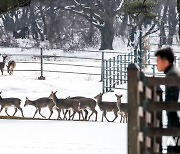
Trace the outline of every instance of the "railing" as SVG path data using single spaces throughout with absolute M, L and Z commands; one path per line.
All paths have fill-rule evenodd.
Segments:
M 114 88 L 117 88 L 118 85 L 122 84 L 127 82 L 127 68 L 128 64 L 133 63 L 138 63 L 142 69 L 147 67 L 149 65 L 150 61 L 150 56 L 148 52 L 147 55 L 145 55 L 141 57 L 140 56 L 136 51 L 134 51 L 127 54 L 121 54 L 111 58 L 107 59 L 104 58 L 104 56 L 102 56 L 102 83 L 102 91 L 103 93 L 113 91 Z M 140 63 L 140 58 L 143 61 L 141 62 Z M 101 53 L 104 54 L 106 53 Z
M 148 77 L 143 74 L 138 68 L 135 64 L 130 64 L 128 68 L 128 154 L 158 154 L 162 153 L 162 136 L 173 136 L 180 137 L 180 132 L 179 128 L 175 127 L 166 128 L 162 126 L 162 110 L 171 111 L 176 111 L 180 110 L 180 104 L 176 102 L 163 102 L 162 93 L 162 89 L 158 88 L 160 85 L 171 86 L 180 85 L 180 78 L 176 77 L 168 77 L 164 78 L 158 77 Z
M 99 76 L 99 81 L 101 78 L 101 60 L 102 62 L 101 56 L 101 52 L 97 51 L 82 51 L 81 50 L 82 54 L 85 52 L 93 56 L 92 57 L 84 55 L 84 56 L 79 54 L 78 56 L 76 55 L 66 53 L 64 54 L 55 54 L 57 55 L 49 54 L 45 54 L 45 50 L 43 49 L 38 49 L 39 51 L 34 54 L 35 53 L 30 54 L 32 53 L 27 54 L 27 52 L 25 53 L 4 53 L 2 54 L 7 54 L 7 56 L 16 61 L 17 65 L 17 66 L 21 66 L 18 64 L 23 64 L 28 67 L 16 67 L 14 71 L 15 72 L 39 72 L 40 77 L 39 75 L 38 79 L 44 80 L 46 76 L 46 72 L 57 73 L 80 74 L 79 75 L 85 74 L 83 75 L 90 75 Z M 98 58 L 97 58 L 92 54 L 98 54 Z M 65 65 L 66 68 L 67 66 L 67 69 L 63 69 Z M 30 65 L 33 64 L 35 65 Z M 36 67 L 31 67 L 34 66 Z

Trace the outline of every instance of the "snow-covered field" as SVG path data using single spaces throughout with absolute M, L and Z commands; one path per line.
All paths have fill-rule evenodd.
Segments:
M 97 106 L 96 108 L 98 112 L 98 122 L 90 121 L 71 121 L 49 120 L 42 121 L 34 120 L 36 121 L 28 120 L 0 120 L 0 128 L 1 132 L 0 145 L 1 153 L 7 154 L 14 153 L 38 153 L 42 154 L 47 153 L 57 154 L 56 153 L 68 154 L 73 153 L 104 154 L 115 153 L 127 154 L 127 124 L 119 123 L 120 117 L 114 123 L 106 122 L 108 121 L 101 122 L 101 112 Z M 25 117 L 32 117 L 35 111 L 35 108 L 31 106 L 24 107 L 25 98 L 27 97 L 32 100 L 42 97 L 48 97 L 52 91 L 57 91 L 57 98 L 65 98 L 69 96 L 83 96 L 92 98 L 102 91 L 102 83 L 100 82 L 100 76 L 71 74 L 53 73 L 45 72 L 44 75 L 47 80 L 36 80 L 40 76 L 40 72 L 27 72 L 15 71 L 13 76 L 9 76 L 6 71 L 2 77 L 0 74 L 0 85 L 1 83 L 0 91 L 2 91 L 1 95 L 3 98 L 8 97 L 19 97 L 22 101 L 22 106 Z M 119 94 L 123 94 L 123 102 L 127 102 L 127 91 L 118 90 L 113 93 L 108 93 L 103 96 L 103 100 L 112 101 L 116 101 L 115 93 Z M 17 70 L 24 69 L 39 69 L 41 65 L 35 64 L 18 63 L 16 68 Z M 54 66 L 58 69 L 70 70 L 76 68 L 70 68 L 67 66 Z M 42 114 L 48 117 L 49 115 L 49 110 L 45 108 L 42 110 Z M 51 119 L 57 119 L 57 113 L 55 109 Z M 67 62 L 75 63 L 75 61 L 66 61 L 65 59 L 61 61 L 55 61 L 58 63 Z M 110 120 L 113 119 L 113 114 L 111 113 L 106 114 Z M 9 108 L 7 113 L 12 114 L 14 110 L 13 108 Z M 85 64 L 87 61 L 78 61 L 77 64 Z M 55 69 L 48 66 L 44 66 L 44 69 Z M 90 64 L 99 65 L 96 60 Z M 16 116 L 21 116 L 20 112 L 18 111 Z M 99 73 L 100 69 L 92 70 Z M 0 115 L 5 115 L 4 109 Z M 7 50 L 3 49 L 2 53 L 6 53 Z M 35 116 L 40 118 L 39 113 Z M 94 115 L 90 120 L 94 120 Z M 16 57 L 10 57 L 11 60 Z M 8 53 L 11 54 L 11 53 L 8 49 Z M 20 51 L 19 53 L 25 53 Z M 99 55 L 95 55 L 96 58 Z

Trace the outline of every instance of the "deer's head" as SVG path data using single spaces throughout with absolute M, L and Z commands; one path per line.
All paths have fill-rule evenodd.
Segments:
M 121 102 L 121 99 L 123 95 L 122 94 L 120 95 L 115 94 L 116 97 L 118 102 Z

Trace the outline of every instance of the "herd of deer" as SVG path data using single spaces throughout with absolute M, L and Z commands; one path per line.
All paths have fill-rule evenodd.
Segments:
M 117 102 L 112 102 L 102 101 L 102 98 L 103 94 L 101 93 L 94 97 L 96 101 L 93 99 L 80 96 L 74 97 L 69 97 L 62 99 L 57 98 L 56 94 L 57 93 L 52 91 L 49 97 L 44 97 L 34 100 L 30 100 L 26 97 L 25 103 L 24 106 L 30 105 L 35 106 L 36 110 L 33 117 L 33 119 L 38 111 L 43 118 L 47 118 L 41 114 L 41 109 L 45 107 L 48 107 L 50 111 L 49 119 L 50 119 L 53 113 L 53 109 L 55 109 L 58 111 L 58 115 L 57 119 L 62 119 L 67 120 L 67 114 L 69 111 L 69 115 L 68 120 L 73 120 L 76 113 L 80 114 L 79 115 L 79 120 L 81 120 L 81 116 L 83 120 L 90 120 L 91 116 L 95 113 L 95 121 L 97 121 L 97 115 L 98 113 L 95 108 L 97 104 L 102 112 L 102 120 L 100 121 L 103 121 L 104 116 L 108 122 L 110 121 L 106 116 L 107 111 L 108 112 L 114 112 L 115 118 L 110 122 L 114 122 L 117 118 L 119 114 L 121 117 L 120 122 L 127 122 L 128 115 L 127 110 L 127 104 L 125 103 L 121 103 L 121 101 L 122 95 L 120 95 L 114 94 L 117 98 Z M 19 109 L 22 115 L 23 118 L 24 116 L 23 111 L 21 107 L 20 108 L 21 102 L 22 101 L 18 98 L 2 98 L 1 95 L 2 92 L 0 92 L 0 106 L 1 104 L 0 113 L 5 107 L 5 113 L 9 116 L 10 116 L 7 111 L 8 107 L 13 106 L 15 109 L 13 116 L 15 115 L 18 109 Z M 65 117 L 61 118 L 60 114 L 62 110 L 62 112 L 64 116 Z M 88 117 L 88 110 L 90 109 L 91 113 Z M 85 115 L 82 115 L 84 111 Z M 73 112 L 71 115 L 71 111 Z
M 91 116 L 95 113 L 95 121 L 97 121 L 97 114 L 98 114 L 95 108 L 97 104 L 102 112 L 102 122 L 104 117 L 105 117 L 108 122 L 110 121 L 106 116 L 107 112 L 114 112 L 115 118 L 111 121 L 114 122 L 120 114 L 121 118 L 120 122 L 127 122 L 128 115 L 127 110 L 127 104 L 125 103 L 121 103 L 121 99 L 122 95 L 120 95 L 114 94 L 117 98 L 117 102 L 112 102 L 102 101 L 102 98 L 103 94 L 101 93 L 94 97 L 96 101 L 93 99 L 80 96 L 74 97 L 70 97 L 63 99 L 58 99 L 56 96 L 56 92 L 52 92 L 49 97 L 44 97 L 33 101 L 28 99 L 27 96 L 24 106 L 31 105 L 36 108 L 36 110 L 33 117 L 33 119 L 38 111 L 43 118 L 47 118 L 41 114 L 41 109 L 45 107 L 48 107 L 50 111 L 49 119 L 50 119 L 53 113 L 53 108 L 54 108 L 58 111 L 58 115 L 57 119 L 67 119 L 67 114 L 69 111 L 69 116 L 68 120 L 73 120 L 76 113 L 80 114 L 79 115 L 79 120 L 83 119 L 84 120 L 90 120 Z M 7 111 L 8 107 L 13 106 L 15 109 L 13 116 L 15 115 L 18 109 L 21 111 L 22 117 L 24 117 L 22 108 L 20 106 L 22 101 L 18 98 L 2 98 L 1 95 L 2 92 L 0 92 L 0 106 L 1 104 L 0 113 L 5 107 L 5 113 L 9 116 L 10 116 Z M 7 67 L 7 71 L 11 76 L 13 73 L 13 71 L 16 66 L 16 62 L 14 60 L 10 60 L 8 63 Z M 6 55 L 2 55 L 3 60 L 0 64 L 0 69 L 3 76 L 3 73 L 7 57 L 9 57 Z M 60 114 L 62 110 L 62 112 L 64 116 L 65 117 L 61 118 Z M 92 111 L 88 118 L 88 110 Z M 84 111 L 85 115 L 82 115 Z M 73 112 L 71 115 L 71 111 Z
M 13 71 L 16 66 L 16 62 L 14 60 L 10 60 L 8 63 L 8 65 L 6 65 L 7 67 L 7 71 L 11 76 L 13 73 Z M 4 69 L 6 61 L 6 60 L 8 56 L 6 55 L 2 55 L 3 60 L 4 61 L 0 62 L 0 69 L 3 76 L 3 74 Z

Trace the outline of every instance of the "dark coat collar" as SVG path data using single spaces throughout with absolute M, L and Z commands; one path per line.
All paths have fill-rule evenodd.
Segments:
M 166 75 L 167 73 L 173 66 L 173 64 L 170 64 L 166 69 L 164 72 Z

